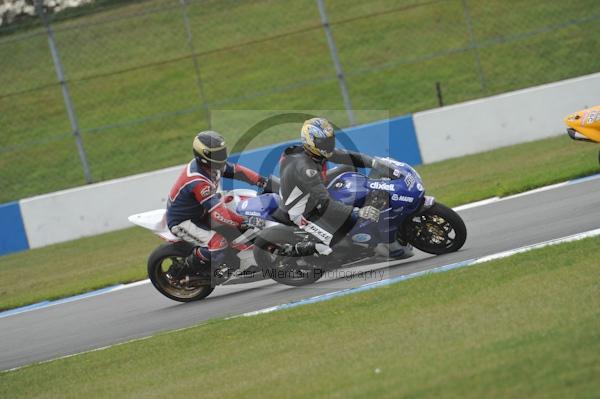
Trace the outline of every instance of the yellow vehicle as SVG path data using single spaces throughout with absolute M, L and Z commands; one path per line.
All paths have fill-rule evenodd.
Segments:
M 567 132 L 570 137 L 575 140 L 596 143 L 600 143 L 600 105 L 576 112 L 566 117 L 564 121 L 568 127 Z M 599 154 L 599 163 L 600 161 L 600 152 Z

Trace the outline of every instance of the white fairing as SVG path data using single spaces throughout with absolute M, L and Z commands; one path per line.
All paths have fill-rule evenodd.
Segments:
M 171 233 L 168 227 L 166 219 L 166 209 L 158 209 L 128 216 L 128 219 L 131 223 L 150 230 L 165 240 L 171 242 L 181 241 L 181 239 Z M 242 198 L 254 197 L 257 195 L 255 191 L 246 189 L 238 189 L 227 192 L 223 192 L 222 196 L 225 200 L 225 205 L 230 209 L 235 212 L 238 203 L 244 199 Z
M 168 228 L 166 220 L 166 209 L 159 209 L 155 210 L 132 215 L 127 218 L 131 223 L 150 230 L 167 241 L 173 242 L 180 241 L 178 237 L 172 234 Z
M 242 200 L 252 197 L 256 197 L 257 195 L 256 191 L 248 189 L 237 189 L 229 191 L 222 193 L 222 198 L 224 199 L 225 205 L 230 211 L 236 212 L 237 206 Z

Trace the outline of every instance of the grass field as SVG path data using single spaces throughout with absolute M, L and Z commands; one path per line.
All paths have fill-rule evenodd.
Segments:
M 600 299 L 597 255 L 600 250 L 600 239 L 587 240 L 551 247 L 472 267 L 426 276 L 394 285 L 321 303 L 254 317 L 212 321 L 186 330 L 162 334 L 149 339 L 0 374 L 0 398 L 163 398 L 199 396 L 210 398 L 258 397 L 263 398 L 321 397 L 358 398 L 596 398 L 600 389 Z
M 483 2 L 395 0 L 328 0 L 327 8 L 355 109 L 382 110 L 395 115 L 436 107 L 435 82 L 441 82 L 447 104 L 599 71 L 600 27 L 595 0 L 551 1 L 512 0 Z M 98 181 L 183 163 L 188 158 L 190 135 L 208 125 L 197 83 L 179 0 L 150 0 L 119 3 L 107 0 L 91 14 L 57 21 L 54 28 L 94 178 Z M 211 110 L 343 109 L 343 103 L 314 0 L 258 1 L 190 1 L 187 8 L 205 101 Z M 0 203 L 36 194 L 84 184 L 83 174 L 48 49 L 47 39 L 41 28 L 23 27 L 0 32 L 0 183 Z M 234 122 L 223 131 L 232 143 L 239 135 L 239 127 Z M 277 134 L 278 140 L 296 137 L 291 129 Z M 252 144 L 258 146 L 272 142 L 266 136 Z M 343 127 L 349 123 L 343 116 L 334 122 Z M 472 35 L 466 20 L 468 14 L 472 22 Z
M 146 278 L 146 258 L 161 241 L 149 232 L 138 227 L 120 231 L 0 257 L 0 310 L 19 306 L 51 298 L 63 297 L 122 282 L 127 282 Z M 596 146 L 572 142 L 565 136 L 501 149 L 489 152 L 419 167 L 426 189 L 440 201 L 452 206 L 495 196 L 502 196 L 598 172 Z

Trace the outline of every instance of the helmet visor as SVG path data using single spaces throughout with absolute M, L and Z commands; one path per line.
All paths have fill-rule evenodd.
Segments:
M 209 174 L 211 178 L 214 182 L 218 182 L 224 171 L 226 167 L 227 155 L 228 157 L 227 150 L 224 146 L 220 148 L 212 149 L 206 148 L 202 149 L 201 153 L 195 152 L 197 160 L 202 166 Z
M 315 147 L 320 151 L 323 156 L 327 158 L 331 157 L 335 148 L 335 136 L 328 137 L 315 137 L 314 140 Z
M 211 165 L 218 167 L 226 162 L 228 154 L 227 155 L 227 150 L 225 147 L 215 148 L 216 149 L 204 148 L 202 151 L 202 155 Z

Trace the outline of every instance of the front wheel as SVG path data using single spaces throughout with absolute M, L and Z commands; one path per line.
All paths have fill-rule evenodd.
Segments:
M 165 296 L 173 300 L 181 302 L 189 302 L 203 299 L 212 293 L 215 287 L 211 287 L 210 283 L 194 281 L 194 276 L 185 264 L 185 259 L 191 252 L 191 246 L 182 242 L 161 245 L 152 252 L 148 260 L 148 275 L 151 282 L 158 291 Z
M 405 239 L 411 244 L 418 249 L 425 252 L 438 255 L 458 251 L 465 243 L 467 236 L 467 230 L 463 220 L 455 211 L 440 203 L 436 203 L 422 214 L 412 217 L 406 220 L 403 226 L 402 233 Z

